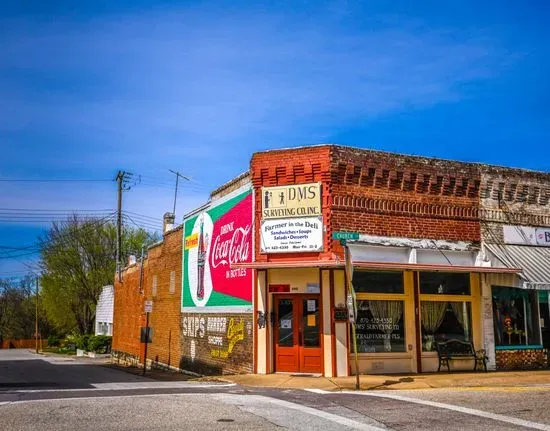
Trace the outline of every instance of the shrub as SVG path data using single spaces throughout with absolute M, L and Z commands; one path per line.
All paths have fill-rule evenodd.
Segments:
M 81 335 L 78 335 L 75 340 L 75 344 L 77 349 L 84 350 L 85 352 L 88 348 L 88 343 L 90 336 L 91 335 L 85 334 Z
M 47 340 L 48 344 L 48 346 L 52 347 L 56 347 L 60 345 L 60 341 L 61 341 L 58 335 L 56 334 L 53 334 L 49 335 Z
M 87 350 L 92 352 L 101 353 L 106 353 L 110 352 L 111 347 L 112 337 L 103 335 L 93 335 L 88 338 Z

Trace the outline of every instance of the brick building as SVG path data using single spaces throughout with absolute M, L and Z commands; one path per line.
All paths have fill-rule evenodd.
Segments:
M 482 182 L 480 193 L 481 203 L 481 232 L 484 253 L 492 265 L 510 268 L 519 267 L 522 271 L 516 274 L 492 274 L 482 278 L 484 337 L 489 355 L 491 367 L 499 369 L 536 368 L 547 365 L 550 346 L 550 312 L 549 307 L 550 271 L 550 174 L 502 167 L 481 166 Z
M 126 268 L 122 285 L 115 283 L 115 332 L 113 348 L 119 356 L 143 357 L 139 341 L 144 299 L 153 299 L 151 360 L 201 374 L 299 372 L 345 377 L 355 372 L 353 345 L 357 344 L 359 371 L 368 373 L 427 372 L 439 368 L 434 343 L 455 338 L 487 351 L 490 368 L 545 366 L 550 340 L 550 311 L 547 304 L 550 287 L 550 174 L 330 145 L 321 145 L 253 153 L 249 171 L 213 191 L 208 202 L 185 216 L 182 227 L 164 236 L 164 241 L 151 250 L 142 270 L 143 293 L 138 292 L 139 266 Z M 354 286 L 357 301 L 355 341 L 348 322 L 349 281 Z M 472 369 L 471 359 L 451 362 L 453 369 Z M 337 239 L 347 237 L 346 247 Z
M 487 176 L 497 169 L 482 165 L 386 153 L 332 145 L 310 147 L 262 152 L 252 155 L 251 171 L 255 200 L 255 259 L 253 263 L 233 266 L 256 269 L 255 300 L 255 371 L 261 373 L 281 371 L 322 373 L 328 376 L 350 375 L 355 369 L 351 354 L 353 347 L 346 312 L 347 293 L 344 249 L 332 234 L 340 232 L 353 233 L 347 243 L 353 270 L 353 285 L 357 293 L 357 346 L 360 372 L 421 372 L 438 370 L 435 342 L 454 338 L 473 343 L 475 349 L 491 349 L 494 367 L 495 348 L 487 337 L 494 320 L 487 320 L 487 307 L 482 300 L 482 284 L 492 277 L 518 277 L 526 265 L 507 265 L 491 260 L 483 248 L 482 225 L 488 212 L 481 193 L 486 193 Z M 548 216 L 544 187 L 535 185 L 539 216 Z M 453 368 L 471 368 L 473 361 L 452 361 Z M 515 170 L 516 175 L 522 176 L 526 171 Z M 502 210 L 492 210 L 496 218 Z

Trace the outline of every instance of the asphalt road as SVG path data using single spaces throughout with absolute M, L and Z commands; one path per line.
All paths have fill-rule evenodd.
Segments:
M 264 388 L 246 388 L 235 385 L 187 381 L 157 381 L 103 366 L 96 361 L 41 357 L 24 350 L 0 350 L 0 421 L 3 430 L 148 430 L 211 429 L 269 430 L 274 429 L 315 430 L 378 429 L 411 430 L 501 430 L 540 429 L 550 431 L 550 387 L 529 387 L 421 390 L 409 391 L 327 392 L 311 390 L 284 390 Z

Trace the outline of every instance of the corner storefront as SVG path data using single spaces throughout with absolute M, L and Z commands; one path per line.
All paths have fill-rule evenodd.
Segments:
M 388 154 L 335 146 L 320 146 L 258 153 L 252 157 L 251 168 L 255 207 L 255 260 L 234 268 L 255 268 L 254 299 L 254 371 L 258 373 L 288 372 L 322 374 L 326 376 L 346 376 L 355 373 L 353 345 L 346 305 L 347 292 L 343 248 L 331 235 L 336 232 L 353 232 L 354 240 L 348 242 L 353 268 L 353 284 L 358 295 L 357 341 L 360 373 L 403 373 L 436 371 L 439 366 L 434 343 L 452 338 L 472 343 L 475 350 L 484 349 L 485 322 L 482 311 L 482 278 L 490 274 L 516 274 L 521 270 L 515 267 L 492 267 L 482 258 L 480 238 L 479 207 L 479 167 L 475 165 Z M 451 362 L 452 369 L 473 369 L 473 359 Z

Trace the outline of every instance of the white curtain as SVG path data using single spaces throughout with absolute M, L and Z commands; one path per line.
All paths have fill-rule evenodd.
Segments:
M 432 302 L 421 302 L 421 313 L 422 325 L 426 331 L 431 334 L 434 334 L 441 324 L 444 318 L 447 306 L 447 302 L 434 301 Z
M 465 341 L 469 341 L 469 320 L 467 304 L 466 302 L 451 302 L 450 304 L 454 314 L 462 328 L 463 328 L 465 337 Z

